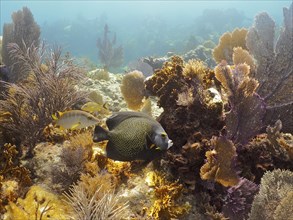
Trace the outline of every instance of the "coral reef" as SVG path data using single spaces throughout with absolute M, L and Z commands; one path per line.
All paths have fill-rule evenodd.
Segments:
M 291 93 L 292 92 L 293 70 L 293 56 L 292 52 L 293 48 L 293 28 L 292 24 L 293 14 L 293 4 L 291 4 L 289 8 L 283 8 L 284 20 L 284 26 L 276 43 L 275 42 L 275 24 L 271 17 L 267 13 L 263 12 L 256 16 L 254 26 L 249 29 L 247 36 L 247 46 L 250 52 L 256 60 L 257 62 L 256 70 L 253 76 L 258 80 L 260 84 L 257 90 L 258 94 L 263 97 L 267 105 L 267 114 L 265 118 L 265 124 L 272 124 L 279 118 L 283 123 L 283 130 L 286 132 L 292 132 L 292 127 L 293 109 L 292 105 L 293 101 Z
M 143 105 L 143 100 L 146 94 L 144 86 L 144 79 L 145 79 L 142 73 L 142 72 L 137 71 L 133 71 L 124 75 L 122 79 L 121 90 L 122 95 L 126 102 L 129 109 L 136 110 L 140 110 Z
M 24 79 L 27 75 L 22 72 L 22 65 L 18 63 L 13 60 L 13 55 L 10 55 L 10 48 L 8 47 L 9 43 L 15 43 L 23 50 L 25 49 L 26 45 L 30 46 L 39 47 L 40 41 L 40 29 L 39 25 L 35 21 L 33 15 L 28 7 L 23 7 L 23 9 L 13 13 L 12 16 L 13 23 L 4 24 L 3 31 L 3 41 L 2 58 L 5 65 L 9 67 L 10 71 L 9 79 L 11 82 L 15 82 L 19 80 Z
M 51 116 L 58 111 L 63 111 L 71 107 L 83 98 L 83 94 L 76 91 L 75 86 L 77 80 L 81 77 L 82 71 L 67 58 L 62 58 L 60 48 L 57 48 L 45 58 L 44 50 L 41 49 L 33 46 L 22 49 L 16 44 L 10 44 L 10 50 L 11 54 L 22 66 L 22 72 L 29 74 L 29 78 L 21 83 L 17 84 L 9 83 L 3 84 L 7 90 L 3 95 L 4 100 L 0 100 L 0 128 L 5 136 L 7 142 L 16 143 L 18 148 L 25 145 L 30 155 L 36 143 L 44 138 L 43 130 L 52 120 Z M 45 64 L 42 63 L 42 58 L 45 59 Z
M 58 219 L 63 220 L 68 219 L 68 215 L 71 211 L 71 207 L 65 204 L 60 198 L 60 197 L 55 195 L 39 186 L 35 185 L 30 188 L 24 199 L 18 198 L 17 203 L 10 202 L 6 207 L 7 211 L 4 216 L 4 220 L 11 220 L 20 219 L 25 220 L 38 219 L 43 220 L 52 219 Z
M 111 68 L 115 68 L 121 66 L 123 62 L 123 50 L 122 46 L 116 47 L 114 47 L 116 43 L 116 36 L 115 34 L 112 40 L 112 42 L 109 38 L 109 33 L 110 33 L 107 23 L 104 27 L 103 39 L 98 38 L 97 43 L 97 47 L 99 50 L 99 58 L 101 62 L 103 65 L 104 70 L 107 71 Z
M 172 140 L 174 140 L 174 146 L 182 146 L 186 142 L 187 138 L 200 128 L 204 124 L 204 130 L 208 131 L 210 127 L 212 130 L 217 129 L 221 129 L 222 125 L 221 117 L 222 111 L 222 101 L 214 83 L 214 72 L 209 69 L 201 62 L 191 60 L 186 65 L 179 56 L 172 57 L 170 62 L 166 62 L 161 70 L 156 70 L 153 76 L 146 80 L 146 89 L 149 94 L 157 96 L 159 98 L 158 105 L 164 109 L 164 111 L 160 116 L 159 121 L 163 126 Z M 190 101 L 183 102 L 183 97 L 187 97 Z M 183 103 L 183 107 L 177 104 Z M 184 103 L 190 103 L 187 107 Z M 172 149 L 176 149 L 178 147 L 172 147 Z
M 231 141 L 224 137 L 220 137 L 212 140 L 212 146 L 214 146 L 214 150 L 206 152 L 207 163 L 201 167 L 200 171 L 200 175 L 203 180 L 214 180 L 225 186 L 234 186 L 239 183 L 239 179 L 233 166 L 233 160 L 235 160 L 236 155 L 236 151 L 235 147 Z
M 247 49 L 246 44 L 246 36 L 248 31 L 245 29 L 240 29 L 236 28 L 231 34 L 231 32 L 227 32 L 220 37 L 219 44 L 214 48 L 213 55 L 213 56 L 216 62 L 219 63 L 223 60 L 225 60 L 228 64 L 232 64 L 232 60 L 233 48 L 237 47 L 241 47 L 241 48 L 246 50 Z
M 293 173 L 288 170 L 284 170 L 276 169 L 278 170 L 270 171 L 266 172 L 261 181 L 260 190 L 256 196 L 252 204 L 252 208 L 249 217 L 250 220 L 263 219 L 273 219 L 275 220 L 288 219 L 292 218 L 293 214 L 293 206 L 292 202 L 293 196 Z

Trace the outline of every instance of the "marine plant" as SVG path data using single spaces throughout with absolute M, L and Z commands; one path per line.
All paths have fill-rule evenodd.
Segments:
M 24 45 L 24 49 L 14 43 L 9 45 L 11 55 L 17 63 L 23 66 L 21 72 L 29 76 L 25 81 L 16 84 L 12 83 L 5 83 L 6 92 L 3 92 L 4 100 L 0 100 L 0 118 L 1 122 L 0 127 L 4 135 L 8 142 L 15 143 L 20 150 L 20 144 L 27 147 L 30 155 L 36 143 L 44 138 L 43 129 L 52 122 L 52 115 L 58 111 L 63 111 L 69 108 L 82 99 L 83 95 L 76 90 L 74 86 L 77 81 L 81 76 L 82 72 L 80 68 L 74 65 L 70 59 L 61 57 L 61 49 L 56 47 L 52 52 L 45 53 L 44 47 L 39 48 L 32 45 L 30 46 Z
M 252 206 L 251 212 L 249 215 L 249 220 L 266 219 L 271 219 L 275 220 L 288 219 L 292 218 L 293 214 L 293 205 L 292 201 L 293 197 L 293 173 L 288 170 L 283 170 L 277 169 L 275 170 L 266 172 L 262 178 L 259 193 L 255 197 Z
M 144 81 L 145 79 L 143 73 L 139 71 L 133 71 L 129 73 L 128 73 L 123 76 L 121 85 L 120 87 L 122 95 L 126 102 L 129 109 L 136 110 L 140 110 L 144 104 L 143 100 L 146 94 L 144 86 Z
M 111 68 L 116 68 L 122 65 L 123 61 L 123 50 L 122 46 L 116 47 L 115 48 L 116 40 L 116 35 L 114 35 L 112 40 L 110 40 L 109 34 L 110 32 L 107 23 L 104 27 L 103 39 L 99 38 L 97 41 L 97 47 L 99 50 L 99 58 L 102 64 L 103 64 L 103 68 L 107 71 Z
M 5 65 L 9 67 L 10 71 L 9 79 L 12 83 L 25 78 L 27 73 L 22 72 L 22 67 L 20 63 L 14 61 L 13 56 L 14 55 L 10 55 L 10 47 L 8 47 L 9 43 L 15 43 L 23 50 L 25 49 L 26 45 L 30 46 L 39 47 L 40 43 L 40 29 L 39 25 L 35 21 L 33 15 L 28 7 L 23 7 L 22 10 L 13 13 L 12 16 L 13 23 L 8 23 L 4 24 L 3 29 L 3 39 L 2 58 Z

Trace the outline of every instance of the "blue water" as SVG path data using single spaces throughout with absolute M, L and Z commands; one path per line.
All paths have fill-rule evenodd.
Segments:
M 15 1 L 1 0 L 1 28 L 0 35 L 2 35 L 3 24 L 11 21 L 11 14 L 25 6 L 31 10 L 37 23 L 41 26 L 41 38 L 49 44 L 56 43 L 62 46 L 65 51 L 69 51 L 73 56 L 90 58 L 94 63 L 98 61 L 98 51 L 96 47 L 96 41 L 103 33 L 104 24 L 108 24 L 111 34 L 116 33 L 118 45 L 122 45 L 124 49 L 124 64 L 141 57 L 153 55 L 158 56 L 164 56 L 169 50 L 180 54 L 194 48 L 186 48 L 188 40 L 192 37 L 196 37 L 201 41 L 210 40 L 217 42 L 219 35 L 223 32 L 232 30 L 236 27 L 249 27 L 252 25 L 254 16 L 260 12 L 266 11 L 275 20 L 278 25 L 282 25 L 282 7 L 288 7 L 291 1 L 43 1 Z

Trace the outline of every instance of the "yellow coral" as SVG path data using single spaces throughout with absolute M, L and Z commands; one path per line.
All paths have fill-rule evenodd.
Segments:
M 224 137 L 220 137 L 212 140 L 212 144 L 215 146 L 215 150 L 210 151 L 206 151 L 207 163 L 202 166 L 200 170 L 200 175 L 203 180 L 214 180 L 225 186 L 232 186 L 236 185 L 239 181 L 239 179 L 236 173 L 232 167 L 232 161 L 236 154 L 236 149 L 232 142 Z
M 220 81 L 223 87 L 228 94 L 230 94 L 232 93 L 231 88 L 233 88 L 233 84 L 234 84 L 233 80 L 232 71 L 230 67 L 231 66 L 228 66 L 226 61 L 222 61 L 220 64 L 215 67 L 215 76 L 218 81 Z
M 232 33 L 228 32 L 224 33 L 221 37 L 219 43 L 215 48 L 213 52 L 213 56 L 217 63 L 221 62 L 222 60 L 226 60 L 227 62 L 231 64 L 232 62 L 233 47 L 242 47 L 243 49 L 247 49 L 246 45 L 246 41 L 245 39 L 248 31 L 245 29 L 240 29 L 236 28 Z
M 140 110 L 143 105 L 143 101 L 145 93 L 144 81 L 144 77 L 142 73 L 138 71 L 133 71 L 123 76 L 121 87 L 121 91 L 129 109 L 136 110 Z
M 213 73 L 202 61 L 193 59 L 191 60 L 189 60 L 185 65 L 183 71 L 183 75 L 191 79 L 194 78 L 196 78 L 205 88 L 205 89 L 211 86 L 212 86 L 213 82 L 210 79 L 213 74 Z
M 47 220 L 51 219 L 66 220 L 68 219 L 68 215 L 71 211 L 71 207 L 66 205 L 59 197 L 47 191 L 39 186 L 32 186 L 24 199 L 18 198 L 17 203 L 9 202 L 9 205 L 6 206 L 7 211 L 4 216 L 4 220 L 25 220 L 38 219 Z
M 232 58 L 234 65 L 242 64 L 246 63 L 250 68 L 253 72 L 255 68 L 255 64 L 254 61 L 252 57 L 247 50 L 244 49 L 240 47 L 236 47 L 234 48 L 233 49 L 233 54 Z
M 166 219 L 177 218 L 183 215 L 188 213 L 191 207 L 189 203 L 180 204 L 176 201 L 180 196 L 183 189 L 182 185 L 175 182 L 169 182 L 157 172 L 151 171 L 147 174 L 146 181 L 149 186 L 154 187 L 154 201 L 153 205 L 149 208 L 148 213 L 149 216 L 155 219 Z

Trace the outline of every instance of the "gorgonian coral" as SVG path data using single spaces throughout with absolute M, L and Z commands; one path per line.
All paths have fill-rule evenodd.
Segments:
M 207 180 L 214 180 L 225 186 L 234 186 L 239 182 L 239 178 L 236 173 L 235 169 L 233 166 L 233 162 L 237 156 L 236 149 L 234 145 L 231 141 L 224 137 L 219 137 L 212 140 L 212 146 L 214 146 L 214 150 L 206 152 L 207 163 L 202 166 L 200 170 L 200 175 L 202 179 Z
M 285 132 L 292 132 L 292 125 L 293 111 L 292 85 L 293 79 L 293 27 L 292 23 L 293 17 L 293 4 L 288 8 L 284 8 L 283 12 L 284 16 L 284 25 L 277 41 L 275 41 L 275 24 L 271 17 L 267 13 L 263 12 L 256 16 L 254 26 L 249 29 L 247 36 L 247 46 L 250 52 L 256 60 L 257 62 L 256 70 L 253 76 L 259 81 L 259 86 L 256 92 L 262 97 L 263 97 L 267 105 L 267 114 L 265 118 L 265 123 L 273 123 L 279 118 L 283 123 L 283 128 Z
M 237 47 L 241 47 L 243 49 L 247 49 L 246 47 L 246 43 L 245 39 L 247 34 L 247 30 L 245 29 L 240 29 L 236 28 L 232 33 L 228 32 L 224 33 L 221 37 L 219 41 L 219 44 L 215 47 L 213 52 L 213 56 L 217 63 L 222 62 L 220 61 L 224 60 L 230 64 L 232 63 L 232 60 L 233 48 Z
M 107 71 L 112 67 L 119 67 L 123 62 L 123 49 L 121 46 L 117 47 L 113 47 L 116 43 L 116 36 L 115 34 L 112 40 L 109 39 L 109 33 L 110 33 L 107 23 L 104 27 L 103 39 L 98 38 L 97 43 L 97 47 L 99 50 L 99 57 L 102 64 L 104 65 L 103 68 Z
M 9 43 L 15 43 L 23 49 L 25 49 L 25 45 L 39 47 L 40 41 L 40 29 L 39 25 L 35 21 L 33 15 L 28 7 L 23 7 L 23 9 L 13 13 L 12 16 L 13 23 L 9 24 L 4 24 L 3 31 L 3 43 L 2 56 L 4 64 L 9 67 L 10 71 L 9 80 L 13 82 L 17 81 L 26 77 L 21 71 L 22 69 L 22 65 L 18 63 L 13 60 L 13 56 L 8 53 L 10 53 L 10 49 L 8 46 Z
M 61 57 L 61 48 L 55 48 L 52 53 L 45 53 L 44 48 L 38 48 L 33 46 L 21 48 L 16 44 L 9 44 L 10 52 L 15 61 L 22 65 L 21 74 L 23 73 L 29 77 L 22 82 L 17 84 L 9 83 L 4 84 L 7 91 L 3 93 L 4 100 L 0 100 L 0 128 L 8 141 L 20 145 L 27 146 L 30 154 L 36 143 L 44 138 L 43 130 L 52 120 L 52 115 L 58 111 L 63 111 L 69 108 L 82 99 L 83 95 L 76 90 L 75 85 L 77 81 L 82 76 L 82 70 L 78 67 L 68 58 Z
M 250 69 L 248 65 L 244 64 L 237 64 L 232 71 L 231 67 L 224 61 L 215 68 L 215 75 L 217 79 L 221 82 L 221 84 L 228 96 L 229 108 L 229 112 L 226 113 L 226 117 L 227 137 L 232 140 L 236 143 L 240 143 L 244 144 L 248 142 L 250 138 L 251 138 L 257 134 L 263 126 L 262 121 L 265 111 L 265 105 L 262 99 L 255 92 L 258 86 L 258 81 L 250 77 Z

